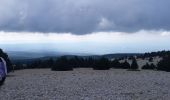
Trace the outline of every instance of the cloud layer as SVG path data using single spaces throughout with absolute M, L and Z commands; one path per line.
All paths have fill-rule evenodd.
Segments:
M 141 31 L 137 32 L 134 34 L 130 34 L 123 32 L 100 32 L 91 34 L 81 35 L 75 35 L 66 33 L 62 34 L 49 33 L 49 34 L 22 32 L 23 33 L 15 32 L 5 32 L 1 31 L 0 34 L 0 47 L 7 51 L 52 51 L 67 52 L 72 53 L 97 54 L 118 53 L 134 53 L 134 52 L 138 53 L 162 50 L 169 50 L 170 48 L 168 42 L 169 44 L 170 36 L 170 32 L 168 31 Z
M 94 32 L 107 31 L 133 32 L 141 30 L 165 30 L 170 31 L 170 15 L 169 10 L 170 0 L 0 0 L 0 31 L 11 31 L 22 32 L 20 31 L 29 32 L 40 32 L 47 33 L 51 32 L 58 33 L 71 33 L 80 35 Z

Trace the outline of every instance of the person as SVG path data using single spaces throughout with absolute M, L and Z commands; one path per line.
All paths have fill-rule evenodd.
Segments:
M 0 58 L 0 86 L 3 85 L 4 82 L 6 78 L 7 73 L 7 69 L 5 60 L 1 57 Z

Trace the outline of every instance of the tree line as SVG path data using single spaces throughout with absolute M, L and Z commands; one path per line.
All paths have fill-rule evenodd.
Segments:
M 62 56 L 57 59 L 53 59 L 51 58 L 47 60 L 38 60 L 34 61 L 26 66 L 24 67 L 29 68 L 50 68 L 53 70 L 72 70 L 75 68 L 92 68 L 95 70 L 107 70 L 111 68 L 124 69 L 128 69 L 137 70 L 139 67 L 137 62 L 135 58 L 135 57 L 128 57 L 131 58 L 127 60 L 133 60 L 132 61 L 131 65 L 125 58 L 123 63 L 118 61 L 123 60 L 123 59 L 117 59 L 111 60 L 107 58 L 103 57 L 96 59 L 98 58 L 91 58 L 93 57 L 85 58 L 76 56 L 71 58 L 64 56 Z M 168 51 L 160 51 L 158 52 L 146 53 L 142 56 L 145 57 L 150 57 L 149 60 L 149 62 L 153 62 L 153 57 L 157 56 L 155 55 L 162 57 L 162 60 L 156 65 L 152 63 L 151 64 L 147 63 L 144 66 L 143 65 L 141 69 L 159 70 L 166 71 L 170 71 L 170 52 Z M 136 57 L 138 58 L 140 58 L 141 57 Z
M 111 68 L 124 69 L 129 69 L 136 70 L 140 67 L 138 65 L 135 57 L 128 57 L 131 58 L 127 60 L 133 60 L 132 61 L 131 65 L 125 58 L 123 63 L 119 61 L 123 59 L 116 59 L 112 60 L 104 57 L 97 58 L 87 57 L 89 58 L 77 57 L 79 56 L 69 57 L 63 56 L 56 59 L 54 59 L 50 58 L 46 60 L 38 59 L 30 62 L 26 64 L 18 63 L 12 64 L 7 54 L 1 48 L 0 51 L 0 57 L 2 57 L 6 60 L 8 72 L 11 72 L 9 71 L 13 70 L 13 66 L 14 64 L 15 69 L 36 68 L 50 68 L 53 70 L 72 70 L 75 68 L 92 68 L 95 70 L 107 70 Z M 163 59 L 160 61 L 159 61 L 157 65 L 147 63 L 141 68 L 144 69 L 159 70 L 166 71 L 170 71 L 170 51 L 158 51 L 160 52 L 156 52 L 146 53 L 144 54 L 139 57 L 139 56 L 136 58 L 144 57 L 146 58 L 150 57 L 148 62 L 152 62 L 153 61 L 153 57 L 158 56 L 159 56 Z
M 34 61 L 26 67 L 29 68 L 52 68 L 50 69 L 58 71 L 62 70 L 60 71 L 73 70 L 75 68 L 93 68 L 95 70 L 109 70 L 110 68 L 125 69 L 130 69 L 134 70 L 138 69 L 138 65 L 136 59 L 134 58 L 132 62 L 132 64 L 129 64 L 127 60 L 123 61 L 125 62 L 120 63 L 118 59 L 110 60 L 108 58 L 102 57 L 97 59 L 93 58 L 85 58 L 74 56 L 76 57 L 69 58 L 65 56 L 63 56 L 56 59 L 56 60 L 51 58 L 47 60 L 38 60 Z
M 168 51 L 162 50 L 164 51 L 152 52 L 148 53 L 150 52 L 146 53 L 144 53 L 144 54 L 139 56 L 139 58 L 147 58 L 159 56 L 160 57 L 164 57 L 170 55 L 170 51 Z
M 157 64 L 157 65 L 152 64 L 154 63 L 149 64 L 147 63 L 141 68 L 144 69 L 149 69 L 158 70 L 170 72 L 170 51 L 167 51 L 163 50 L 165 51 L 160 51 L 156 52 L 146 53 L 143 55 L 141 56 L 144 58 L 149 58 L 149 62 L 153 62 L 153 57 L 159 56 L 158 57 L 162 58 Z

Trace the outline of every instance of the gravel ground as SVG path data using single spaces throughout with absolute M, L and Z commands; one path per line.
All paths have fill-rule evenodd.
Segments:
M 150 71 L 146 70 L 138 71 L 129 71 L 118 69 L 114 69 L 102 71 L 95 71 L 91 69 L 76 69 L 73 71 L 63 72 L 65 71 L 58 72 L 50 71 L 50 69 L 31 69 L 27 70 L 22 70 L 13 72 L 9 74 L 4 85 L 0 87 L 0 100 L 169 100 L 170 96 L 170 73 L 166 72 L 158 71 Z

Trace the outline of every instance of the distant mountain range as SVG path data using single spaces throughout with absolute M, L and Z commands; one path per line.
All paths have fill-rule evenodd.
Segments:
M 110 59 L 113 58 L 119 58 L 131 56 L 135 56 L 135 55 L 137 56 L 142 54 L 140 53 L 119 53 L 113 54 L 97 55 L 85 54 L 81 54 L 79 53 L 75 54 L 60 52 L 46 52 L 48 51 L 42 52 L 32 52 L 16 51 L 9 51 L 7 52 L 9 56 L 9 58 L 10 58 L 12 62 L 30 62 L 34 60 L 39 59 L 43 60 L 51 58 L 56 58 L 62 56 L 66 56 L 71 58 L 72 57 L 76 56 L 86 58 L 90 57 L 95 58 L 105 57 Z
M 66 54 L 68 53 L 54 52 L 49 52 L 43 51 L 45 52 L 41 51 L 43 52 L 32 52 L 18 51 L 7 51 L 8 55 L 9 55 L 10 59 L 32 59 L 45 57 L 50 56 L 61 56 Z

